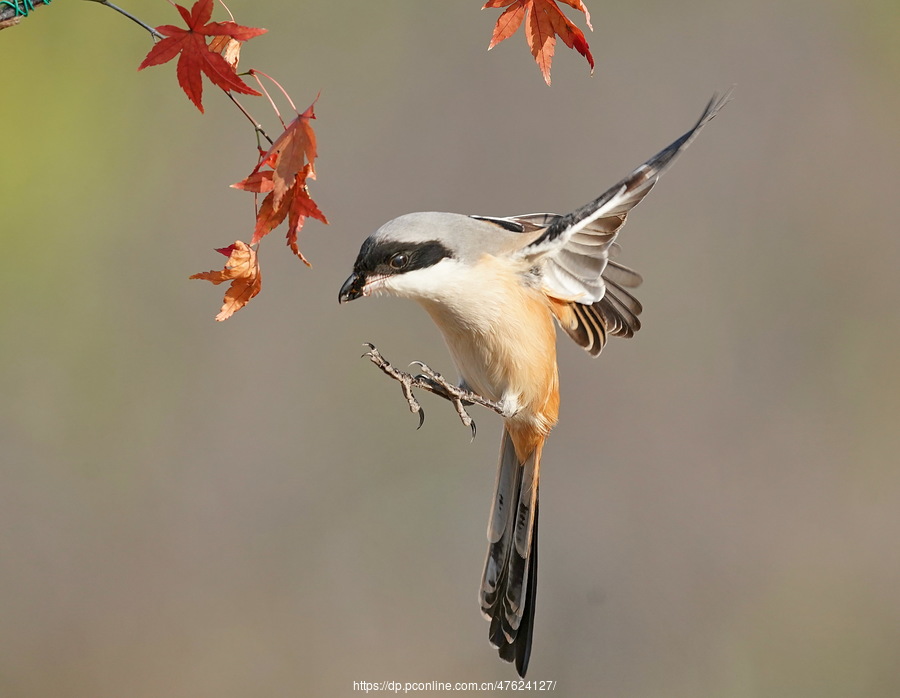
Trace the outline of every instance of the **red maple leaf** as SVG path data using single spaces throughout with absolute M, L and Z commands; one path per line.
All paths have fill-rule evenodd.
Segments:
M 290 200 L 290 206 L 288 212 L 288 228 L 286 239 L 287 244 L 295 255 L 308 266 L 311 266 L 299 249 L 298 242 L 298 235 L 308 217 L 312 217 L 327 225 L 327 219 L 310 196 L 306 180 L 315 177 L 311 164 L 307 164 L 296 178 L 292 190 L 288 191 L 286 199 Z
M 287 243 L 296 256 L 308 265 L 298 246 L 298 234 L 308 217 L 314 217 L 327 225 L 327 219 L 309 195 L 307 180 L 315 178 L 314 162 L 317 156 L 315 134 L 309 121 L 315 117 L 313 104 L 289 124 L 267 152 L 262 155 L 259 163 L 250 175 L 231 187 L 257 193 L 267 193 L 256 214 L 256 226 L 250 244 L 255 244 L 287 218 L 288 222 Z
M 592 29 L 589 12 L 581 0 L 488 0 L 483 8 L 506 8 L 496 22 L 489 49 L 513 35 L 525 20 L 525 31 L 527 42 L 547 84 L 550 85 L 550 69 L 555 50 L 556 38 L 558 35 L 569 48 L 573 48 L 586 58 L 593 73 L 594 61 L 584 34 L 563 13 L 556 2 L 560 1 L 584 13 L 587 26 Z
M 171 25 L 161 25 L 155 29 L 166 37 L 154 45 L 137 70 L 165 63 L 178 56 L 177 71 L 178 82 L 191 101 L 203 112 L 201 73 L 205 73 L 212 83 L 224 90 L 253 95 L 261 94 L 248 86 L 236 73 L 235 68 L 218 52 L 209 48 L 206 37 L 215 36 L 227 36 L 238 41 L 246 41 L 268 30 L 242 26 L 232 22 L 210 22 L 214 0 L 197 0 L 190 11 L 180 5 L 175 5 L 187 25 L 187 29 Z

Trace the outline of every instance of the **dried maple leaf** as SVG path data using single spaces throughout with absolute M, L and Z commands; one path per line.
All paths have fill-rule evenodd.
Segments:
M 250 244 L 255 244 L 287 218 L 288 222 L 287 243 L 296 256 L 308 265 L 298 246 L 298 234 L 308 217 L 314 217 L 327 225 L 327 219 L 309 195 L 307 180 L 315 178 L 314 162 L 317 156 L 315 134 L 309 122 L 314 118 L 313 105 L 292 121 L 267 152 L 262 155 L 259 164 L 248 177 L 231 186 L 238 189 L 266 194 L 257 212 L 255 230 Z M 260 169 L 268 166 L 272 169 Z
M 211 281 L 215 286 L 230 280 L 231 284 L 225 294 L 222 307 L 216 317 L 216 321 L 224 321 L 244 306 L 261 291 L 261 277 L 256 250 L 241 241 L 236 241 L 232 245 L 216 250 L 229 258 L 221 272 L 215 270 L 194 274 L 188 278 Z
M 211 50 L 207 43 L 207 36 L 226 36 L 238 41 L 246 41 L 268 30 L 241 26 L 233 22 L 210 22 L 214 0 L 197 0 L 190 11 L 179 5 L 175 5 L 187 25 L 187 29 L 171 25 L 156 26 L 157 31 L 166 37 L 155 44 L 137 70 L 142 70 L 147 67 L 162 64 L 178 56 L 177 71 L 178 82 L 190 100 L 203 112 L 201 73 L 205 73 L 212 83 L 224 90 L 253 95 L 261 95 L 258 91 L 251 88 L 237 75 L 234 67 L 217 50 Z
M 221 35 L 213 38 L 208 45 L 209 50 L 220 53 L 229 65 L 236 71 L 239 61 L 242 42 L 225 35 Z
M 547 84 L 551 83 L 550 72 L 557 36 L 570 48 L 574 49 L 587 59 L 593 73 L 594 61 L 584 34 L 563 13 L 556 2 L 560 1 L 584 13 L 587 25 L 591 29 L 590 15 L 582 0 L 488 0 L 483 8 L 505 8 L 495 26 L 490 45 L 489 50 L 515 33 L 524 22 L 527 42 Z

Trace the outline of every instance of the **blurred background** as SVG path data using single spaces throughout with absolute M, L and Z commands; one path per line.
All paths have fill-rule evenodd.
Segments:
M 354 681 L 482 681 L 516 678 L 490 647 L 476 601 L 500 428 L 497 417 L 480 410 L 475 442 L 447 404 L 423 394 L 427 422 L 418 432 L 396 385 L 359 357 L 369 340 L 399 367 L 418 358 L 452 375 L 448 354 L 426 315 L 412 303 L 378 298 L 338 307 L 336 296 L 364 237 L 389 218 L 418 209 L 496 215 L 569 210 L 588 201 L 691 126 L 713 93 L 736 85 L 735 98 L 628 220 L 620 259 L 643 273 L 644 328 L 633 341 L 612 340 L 598 361 L 561 338 L 562 415 L 544 454 L 540 587 L 530 679 L 557 681 L 557 694 L 644 697 L 900 696 L 900 352 L 900 198 L 897 193 L 900 152 L 900 7 L 893 1 L 591 3 L 595 76 L 578 55 L 560 46 L 546 87 L 521 34 L 486 52 L 497 12 L 472 2 L 230 2 L 238 22 L 271 30 L 244 48 L 242 64 L 277 76 L 302 110 L 318 94 L 319 179 L 311 191 L 332 225 L 309 222 L 300 237 L 311 271 L 291 256 L 277 231 L 262 244 L 263 293 L 230 321 L 214 323 L 224 288 L 186 278 L 224 263 L 212 249 L 251 236 L 252 198 L 227 186 L 245 177 L 257 160 L 252 129 L 221 93 L 207 85 L 202 117 L 178 88 L 173 64 L 137 73 L 150 38 L 128 20 L 92 2 L 55 3 L 1 34 L 0 240 L 4 258 L 0 292 L 0 696 L 114 698 L 352 695 Z M 178 21 L 164 2 L 123 3 L 152 25 Z M 280 130 L 263 100 L 245 99 L 272 134 Z

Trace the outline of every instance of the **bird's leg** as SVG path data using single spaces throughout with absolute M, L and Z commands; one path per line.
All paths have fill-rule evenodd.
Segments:
M 471 427 L 474 439 L 475 433 L 475 425 L 464 407 L 475 404 L 485 407 L 502 416 L 508 416 L 500 404 L 489 400 L 476 393 L 449 382 L 439 373 L 420 361 L 414 361 L 413 364 L 418 366 L 423 373 L 415 377 L 426 383 L 426 388 L 435 394 L 440 396 L 449 401 L 453 404 L 462 422 L 466 425 Z
M 368 358 L 386 374 L 401 383 L 401 388 L 412 412 L 417 413 L 420 419 L 419 428 L 424 421 L 424 411 L 412 392 L 412 388 L 421 388 L 450 401 L 454 406 L 459 417 L 463 424 L 471 429 L 474 438 L 477 429 L 474 421 L 465 409 L 466 405 L 479 404 L 505 417 L 505 412 L 499 404 L 486 399 L 476 393 L 459 387 L 447 381 L 441 374 L 434 371 L 423 362 L 412 362 L 421 368 L 423 373 L 415 376 L 394 368 L 378 351 L 373 344 L 367 343 L 369 350 L 364 356 Z

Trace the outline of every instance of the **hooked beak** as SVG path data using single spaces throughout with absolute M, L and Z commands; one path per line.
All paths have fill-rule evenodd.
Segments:
M 364 277 L 354 272 L 343 284 L 339 292 L 339 303 L 345 303 L 359 298 L 365 295 L 364 288 L 366 281 Z

